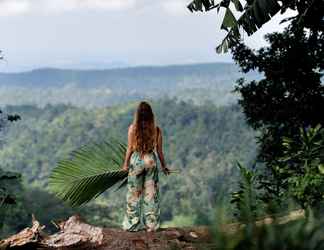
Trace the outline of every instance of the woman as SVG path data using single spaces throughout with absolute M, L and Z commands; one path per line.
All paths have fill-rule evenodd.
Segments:
M 134 120 L 128 129 L 128 144 L 123 167 L 123 170 L 128 171 L 128 179 L 126 201 L 127 199 L 127 208 L 123 223 L 123 229 L 129 231 L 137 231 L 142 229 L 141 219 L 143 219 L 146 230 L 150 232 L 158 229 L 160 225 L 159 189 L 158 184 L 157 154 L 160 161 L 162 170 L 167 176 L 171 171 L 166 167 L 162 147 L 162 132 L 160 128 L 155 125 L 154 115 L 150 105 L 146 102 L 141 102 L 138 106 L 137 110 L 134 115 Z M 141 198 L 143 195 L 143 205 L 141 210 Z

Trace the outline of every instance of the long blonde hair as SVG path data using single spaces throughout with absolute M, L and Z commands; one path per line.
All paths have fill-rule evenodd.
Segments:
M 134 129 L 134 150 L 140 152 L 141 156 L 154 150 L 156 143 L 156 139 L 157 133 L 155 123 L 155 118 L 151 107 L 146 101 L 141 101 L 134 115 L 134 119 L 133 123 Z

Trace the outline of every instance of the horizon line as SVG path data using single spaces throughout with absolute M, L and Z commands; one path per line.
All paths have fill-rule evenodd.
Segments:
M 12 71 L 8 72 L 0 71 L 0 74 L 13 74 L 28 73 L 36 71 L 45 70 L 52 70 L 73 71 L 99 71 L 120 70 L 130 69 L 151 68 L 159 68 L 176 67 L 189 66 L 202 65 L 223 64 L 230 64 L 235 65 L 235 63 L 234 62 L 222 61 L 219 61 L 215 62 L 199 62 L 185 63 L 163 64 L 148 64 L 134 65 L 115 67 L 99 68 L 81 68 L 57 67 L 47 66 L 41 67 L 43 66 L 32 68 L 32 69 L 16 71 Z

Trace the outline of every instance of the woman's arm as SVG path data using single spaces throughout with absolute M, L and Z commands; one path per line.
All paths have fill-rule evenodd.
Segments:
M 170 170 L 166 167 L 163 151 L 163 142 L 162 131 L 159 127 L 158 129 L 159 133 L 158 137 L 157 146 L 157 151 L 158 155 L 161 165 L 162 170 L 167 176 L 170 172 Z
M 133 152 L 132 146 L 133 144 L 133 125 L 131 124 L 128 129 L 128 141 L 127 148 L 125 156 L 124 163 L 122 169 L 123 170 L 128 171 L 128 168 L 131 156 Z

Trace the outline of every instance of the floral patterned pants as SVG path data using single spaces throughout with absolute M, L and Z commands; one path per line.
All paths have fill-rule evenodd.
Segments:
M 160 212 L 158 178 L 157 155 L 153 152 L 145 155 L 144 159 L 141 159 L 139 154 L 136 150 L 132 155 L 130 160 L 128 176 L 127 191 L 126 199 L 127 203 L 127 207 L 123 222 L 123 229 L 129 231 L 137 231 L 146 228 L 155 230 L 159 228 L 160 224 Z

